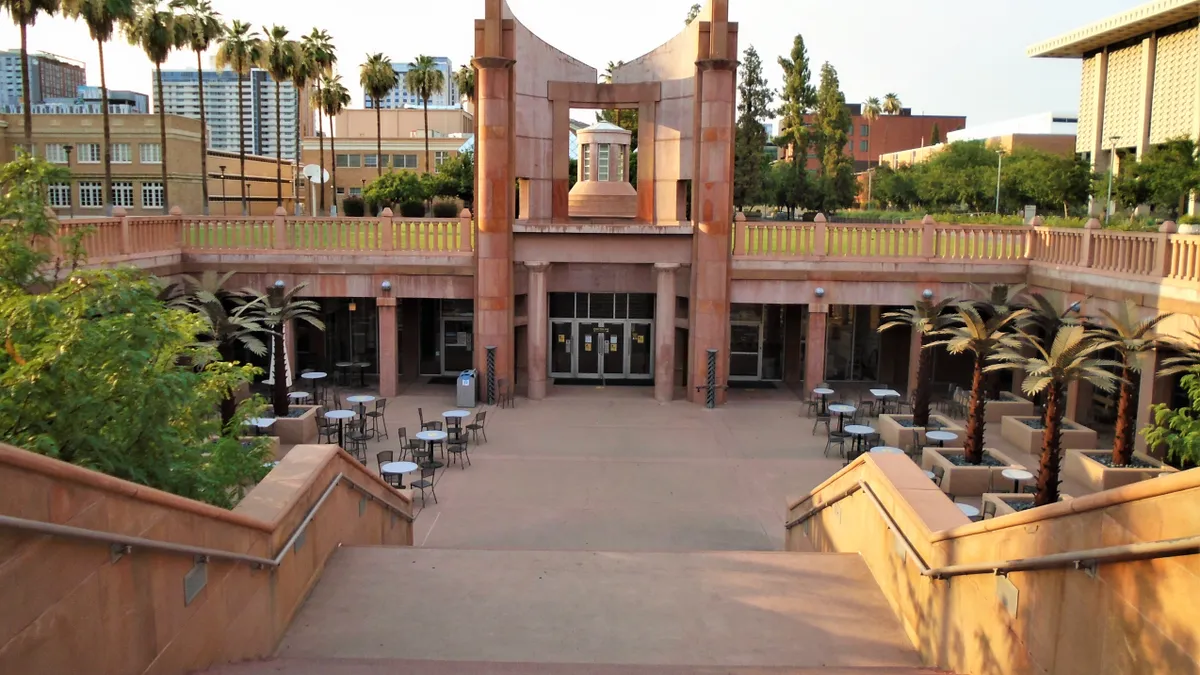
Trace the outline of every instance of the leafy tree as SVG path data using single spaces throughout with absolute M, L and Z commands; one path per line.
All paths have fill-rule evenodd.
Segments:
M 335 75 L 325 80 L 325 87 L 322 93 L 321 108 L 323 113 L 330 118 L 330 148 L 332 157 L 336 157 L 334 120 L 350 103 L 351 99 L 348 91 L 341 81 L 341 76 Z M 336 161 L 331 163 L 331 190 L 336 208 L 337 193 Z
M 432 56 L 419 55 L 414 62 L 409 64 L 409 68 L 405 75 L 405 83 L 408 89 L 413 92 L 422 100 L 424 111 L 426 172 L 432 172 L 434 168 L 431 159 L 429 141 L 430 136 L 428 114 L 428 103 L 433 94 L 444 89 L 446 85 L 445 74 L 438 67 Z
M 916 387 L 912 393 L 914 426 L 927 427 L 929 422 L 933 368 L 932 354 L 926 347 L 932 337 L 944 324 L 943 314 L 956 302 L 952 297 L 936 303 L 922 298 L 911 307 L 883 314 L 885 321 L 877 330 L 881 333 L 897 327 L 906 327 L 920 336 L 922 347 L 919 356 Z
M 225 33 L 222 39 L 216 55 L 215 63 L 218 69 L 231 68 L 238 76 L 239 175 L 238 181 L 241 191 L 241 204 L 243 217 L 249 215 L 248 203 L 244 178 L 246 174 L 245 165 L 246 148 L 245 143 L 244 81 L 252 69 L 261 59 L 263 45 L 261 37 L 255 32 L 250 24 L 235 20 Z
M 883 112 L 888 115 L 899 115 L 903 109 L 903 105 L 898 96 L 894 93 L 889 93 L 885 95 L 883 103 Z
M 275 24 L 269 30 L 264 26 L 266 37 L 259 65 L 270 74 L 274 82 L 276 115 L 275 120 L 277 187 L 277 208 L 283 205 L 282 159 L 281 110 L 281 88 L 283 83 L 291 78 L 293 70 L 297 64 L 297 60 L 300 55 L 296 43 L 288 38 L 289 31 L 284 27 Z
M 319 318 L 320 306 L 317 302 L 297 298 L 298 293 L 305 288 L 307 284 L 300 284 L 289 290 L 274 285 L 265 295 L 258 295 L 250 305 L 255 308 L 258 323 L 270 331 L 274 356 L 273 369 L 272 407 L 276 417 L 286 417 L 289 412 L 289 406 L 285 352 L 285 326 L 294 321 L 303 321 L 323 332 L 326 326 Z
M 766 189 L 767 197 L 771 204 L 787 211 L 790 218 L 794 217 L 795 210 L 812 200 L 814 186 L 808 171 L 802 165 L 798 166 L 794 161 L 781 160 L 772 164 L 767 174 Z
M 895 169 L 887 165 L 880 165 L 873 172 L 873 199 L 899 210 L 907 210 L 916 206 L 920 202 L 917 185 L 917 171 L 911 166 L 906 165 Z
M 853 160 L 845 151 L 852 122 L 835 68 L 827 62 L 822 66 L 814 122 L 815 127 L 814 144 L 817 154 L 821 161 L 821 191 L 820 209 L 830 212 L 852 205 L 856 196 L 858 185 L 853 173 Z
M 941 138 L 941 134 L 939 126 L 937 122 L 935 122 L 931 132 L 930 145 L 937 145 L 942 142 Z
M 332 43 L 332 39 L 326 31 L 314 28 L 312 32 L 302 38 L 301 48 L 306 58 L 313 66 L 313 78 L 316 88 L 314 102 L 317 111 L 319 150 L 319 163 L 322 177 L 325 173 L 324 136 L 323 83 L 333 75 L 333 69 L 337 61 L 336 51 Z M 320 213 L 323 215 L 327 213 L 325 196 L 326 192 L 322 184 L 320 191 Z
M 1146 319 L 1140 319 L 1136 303 L 1128 299 L 1114 312 L 1100 310 L 1108 324 L 1100 329 L 1100 335 L 1107 341 L 1105 346 L 1115 349 L 1119 356 L 1121 365 L 1119 394 L 1112 461 L 1113 466 L 1128 466 L 1133 458 L 1135 428 L 1137 412 L 1135 407 L 1134 374 L 1141 371 L 1142 357 L 1157 348 L 1160 344 L 1155 334 L 1158 324 L 1172 315 L 1158 314 Z
M 735 140 L 734 203 L 740 209 L 757 201 L 761 196 L 764 179 L 768 163 L 765 152 L 768 139 L 762 121 L 769 116 L 773 95 L 764 78 L 762 60 L 752 45 L 744 51 L 739 88 L 738 117 Z
M 1112 392 L 1118 379 L 1108 368 L 1121 367 L 1118 363 L 1097 358 L 1098 354 L 1108 346 L 1103 336 L 1080 325 L 1070 325 L 1059 332 L 1048 350 L 1040 339 L 1018 330 L 1020 344 L 1003 344 L 990 359 L 996 362 L 986 370 L 1023 370 L 1026 375 L 1022 385 L 1023 391 L 1030 395 L 1046 393 L 1046 411 L 1043 420 L 1043 437 L 1036 496 L 1034 502 L 1037 507 L 1058 502 L 1062 455 L 1061 432 L 1065 414 L 1066 392 L 1071 382 L 1084 381 L 1101 390 Z M 1022 345 L 1037 352 L 1033 357 L 1021 353 Z
M 690 25 L 698 16 L 702 10 L 702 5 L 698 4 L 693 4 L 689 10 L 685 19 L 685 25 Z
M 389 59 L 382 53 L 368 54 L 367 61 L 360 66 L 360 84 L 371 99 L 376 112 L 377 128 L 377 176 L 383 176 L 382 148 L 381 141 L 382 136 L 381 125 L 381 101 L 398 83 L 398 75 L 392 67 Z
M 363 197 L 366 202 L 377 208 L 394 205 L 420 204 L 426 201 L 432 196 L 428 191 L 429 183 L 422 180 L 421 176 L 411 171 L 401 171 L 399 172 L 390 172 L 376 179 L 367 185 L 363 193 Z
M 8 11 L 14 23 L 19 26 L 23 113 L 24 117 L 24 141 L 26 150 L 32 148 L 32 113 L 27 28 L 34 25 L 39 14 L 55 15 L 60 9 L 60 0 L 0 0 L 0 6 Z
M 1165 404 L 1158 404 L 1153 407 L 1154 422 L 1143 431 L 1149 445 L 1153 447 L 1166 447 L 1166 458 L 1180 466 L 1200 466 L 1200 367 L 1193 367 L 1181 380 L 1181 385 L 1189 400 L 1188 405 L 1173 409 Z
M 39 286 L 45 281 L 45 270 L 52 259 L 51 251 L 59 225 L 52 212 L 45 209 L 45 185 L 69 180 L 69 170 L 40 160 L 21 150 L 14 161 L 0 165 L 0 222 L 5 223 L 0 229 L 0 289 L 27 289 Z M 80 235 L 70 240 L 58 239 L 59 251 L 80 251 Z M 63 261 L 55 263 L 50 281 L 56 280 Z M 76 253 L 71 261 L 72 265 L 81 254 Z
M 802 167 L 806 164 L 810 140 L 804 117 L 815 107 L 817 100 L 816 90 L 812 84 L 808 57 L 803 37 L 798 34 L 794 39 L 790 57 L 779 57 L 778 62 L 784 72 L 784 87 L 780 94 L 781 106 L 778 112 L 780 116 L 780 144 L 789 148 L 792 162 Z
M 867 120 L 868 134 L 868 139 L 870 136 L 870 129 L 873 124 L 878 118 L 882 112 L 882 105 L 878 97 L 871 96 L 865 101 L 862 107 L 862 116 Z M 868 168 L 870 168 L 869 159 L 868 161 Z
M 1197 147 L 1193 140 L 1185 137 L 1173 139 L 1159 146 L 1149 149 L 1133 168 L 1134 175 L 1145 183 L 1147 201 L 1153 206 L 1167 211 L 1174 217 L 1186 212 L 1186 199 L 1190 193 L 1200 189 L 1200 162 L 1197 158 Z
M 177 46 L 182 49 L 189 49 L 194 52 L 196 57 L 199 106 L 201 129 L 207 129 L 202 55 L 224 34 L 226 28 L 221 19 L 220 14 L 214 11 L 209 0 L 172 0 L 171 8 L 176 11 L 176 33 Z M 202 213 L 208 216 L 210 211 L 208 185 L 208 180 L 202 180 Z M 208 152 L 207 142 L 200 143 L 201 175 L 208 176 L 207 162 Z M 132 5 L 134 0 L 100 0 L 108 4 L 120 3 Z M 103 103 L 107 115 L 107 98 Z
M 444 196 L 457 198 L 462 201 L 467 208 L 473 208 L 474 186 L 474 177 L 473 152 L 457 153 L 445 161 L 439 168 L 438 173 L 429 175 L 437 179 L 434 185 L 435 189 L 429 194 L 432 196 Z
M 177 44 L 174 13 L 168 8 L 162 7 L 153 2 L 141 4 L 132 20 L 124 26 L 126 36 L 130 44 L 141 47 L 148 57 L 155 65 L 155 77 L 158 93 L 158 101 L 163 101 L 162 66 L 171 51 Z M 168 177 L 168 150 L 166 130 L 166 115 L 165 106 L 160 103 L 158 110 L 160 127 L 162 199 L 162 212 L 167 215 L 170 209 Z

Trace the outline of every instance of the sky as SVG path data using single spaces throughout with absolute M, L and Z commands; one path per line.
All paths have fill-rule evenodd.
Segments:
M 969 124 L 981 124 L 1049 110 L 1074 111 L 1079 107 L 1080 61 L 1026 58 L 1026 47 L 1138 5 L 1134 0 L 857 0 L 848 3 L 825 0 L 730 0 L 730 20 L 739 22 L 740 49 L 753 45 L 763 59 L 769 84 L 778 91 L 783 79 L 776 58 L 789 52 L 796 33 L 804 35 L 815 76 L 825 60 L 836 68 L 848 103 L 893 92 L 916 114 L 967 115 Z M 260 27 L 282 21 L 296 39 L 318 27 L 329 31 L 338 50 L 340 74 L 353 95 L 353 107 L 363 107 L 357 69 L 369 52 L 383 52 L 394 61 L 410 61 L 417 55 L 448 56 L 456 67 L 469 61 L 473 44 L 473 19 L 482 17 L 484 0 L 335 0 L 211 0 L 227 22 L 237 18 Z M 508 0 L 518 19 L 544 40 L 602 71 L 609 60 L 633 60 L 679 33 L 692 0 Z M 82 22 L 42 17 L 29 32 L 30 51 L 47 51 L 87 62 L 89 84 L 99 85 L 98 53 Z M 152 93 L 153 68 L 142 52 L 119 37 L 105 49 L 108 87 Z M 0 48 L 19 48 L 19 31 L 9 20 L 0 24 Z M 195 55 L 175 52 L 166 63 L 168 68 L 195 68 Z

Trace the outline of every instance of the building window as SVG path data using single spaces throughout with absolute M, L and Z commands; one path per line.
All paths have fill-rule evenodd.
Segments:
M 48 185 L 48 194 L 51 207 L 69 207 L 71 204 L 71 189 L 69 184 L 61 183 L 57 183 Z
M 356 197 L 361 196 L 362 192 L 362 188 L 360 187 L 356 188 L 352 187 L 348 189 L 351 197 Z
M 597 167 L 598 181 L 609 181 L 609 162 L 610 144 L 598 144 Z
M 114 206 L 119 206 L 129 208 L 133 208 L 133 185 L 131 182 L 120 181 L 112 183 L 112 202 Z
M 336 158 L 336 166 L 340 168 L 361 168 L 361 155 L 338 154 Z
M 581 153 L 580 170 L 578 180 L 583 181 L 591 180 L 590 165 L 590 144 L 580 146 Z
M 101 163 L 101 151 L 100 144 L 96 143 L 82 143 L 78 145 L 78 163 Z
M 869 136 L 870 126 L 865 124 L 861 126 L 860 132 L 861 131 L 860 135 L 864 137 Z
M 102 183 L 94 181 L 83 181 L 79 183 L 79 202 L 81 207 L 88 208 L 98 208 L 103 206 L 103 200 Z
M 435 169 L 440 166 L 445 162 L 449 160 L 450 156 L 450 151 L 435 151 L 434 155 Z
M 162 160 L 162 149 L 160 143 L 141 143 L 139 149 L 141 164 L 161 164 Z
M 45 159 L 49 162 L 59 164 L 66 164 L 68 160 L 64 144 L 46 144 L 45 149 Z
M 364 167 L 369 168 L 377 168 L 378 164 L 378 159 L 377 155 L 373 154 L 368 154 L 363 156 L 363 161 Z
M 132 163 L 132 155 L 130 143 L 115 143 L 110 145 L 111 156 L 113 163 Z
M 869 144 L 867 140 L 861 140 L 859 148 L 860 152 L 868 152 Z
M 393 168 L 402 169 L 417 169 L 418 156 L 415 154 L 398 154 L 393 156 Z
M 616 181 L 624 181 L 624 158 L 623 156 L 624 146 L 618 145 L 616 147 L 615 159 L 616 167 Z
M 142 193 L 142 208 L 161 208 L 163 205 L 163 186 L 161 182 L 144 182 L 141 189 Z
M 848 130 L 848 136 L 853 136 L 854 128 L 853 129 L 853 124 L 851 124 Z

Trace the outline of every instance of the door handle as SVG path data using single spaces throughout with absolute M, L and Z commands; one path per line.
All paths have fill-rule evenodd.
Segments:
M 570 352 L 572 348 L 572 340 L 568 338 L 565 342 L 566 347 L 565 348 L 566 352 Z

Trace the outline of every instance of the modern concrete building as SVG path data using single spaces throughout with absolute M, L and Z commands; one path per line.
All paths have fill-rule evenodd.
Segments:
M 398 85 L 393 89 L 379 103 L 380 108 L 400 108 L 416 106 L 422 106 L 424 102 L 416 93 L 409 90 L 405 82 L 405 76 L 409 69 L 411 64 L 406 62 L 393 62 L 392 66 L 398 77 Z M 429 106 L 461 107 L 460 95 L 453 78 L 454 70 L 453 64 L 448 57 L 433 57 L 437 69 L 443 73 L 445 80 L 445 86 L 441 91 L 434 94 L 429 101 Z M 363 104 L 365 108 L 375 108 L 375 103 L 370 96 L 364 93 Z
M 856 171 L 866 170 L 869 165 L 878 164 L 880 156 L 888 153 L 932 144 L 935 125 L 942 139 L 946 138 L 948 133 L 962 129 L 966 126 L 966 116 L 926 115 L 914 115 L 910 108 L 905 108 L 897 115 L 881 115 L 871 123 L 863 116 L 861 104 L 846 104 L 852 120 L 845 153 L 853 157 Z M 812 170 L 819 168 L 821 162 L 810 149 L 808 168 Z M 806 123 L 813 123 L 816 115 L 807 115 Z
M 276 84 L 266 71 L 254 68 L 242 84 L 243 98 L 245 150 L 249 154 L 275 157 L 276 153 L 276 115 L 280 116 L 283 159 L 295 160 L 303 120 L 308 113 L 307 97 L 298 97 L 291 81 L 280 84 L 280 108 L 276 110 Z M 238 75 L 230 70 L 204 70 L 203 75 L 209 148 L 239 153 L 238 94 Z M 168 113 L 199 119 L 199 73 L 195 70 L 163 70 L 163 103 Z
M 77 89 L 74 97 L 47 98 L 40 106 L 35 106 L 34 113 L 72 113 L 77 114 L 100 113 L 103 99 L 100 87 L 80 85 Z M 147 114 L 151 112 L 148 95 L 133 91 L 109 89 L 107 93 L 110 112 L 121 114 Z M 5 112 L 19 112 L 18 109 Z
M 69 58 L 46 53 L 31 53 L 29 57 L 30 85 L 30 93 L 33 104 L 41 104 L 47 99 L 75 97 L 78 86 L 86 85 L 86 74 L 83 63 Z M 0 106 L 21 106 L 23 90 L 22 84 L 21 55 L 19 48 L 0 52 Z
M 1078 112 L 1047 111 L 1011 119 L 971 126 L 950 133 L 945 136 L 945 142 L 980 140 L 1015 135 L 1076 136 L 1078 125 Z
M 1033 134 L 1009 133 L 1001 135 L 969 139 L 984 141 L 988 148 L 1001 149 L 1007 154 L 1023 148 L 1034 149 L 1064 156 L 1074 156 L 1076 140 L 1075 134 Z M 948 142 L 935 145 L 885 154 L 879 158 L 879 165 L 886 165 L 894 167 L 923 163 L 947 148 Z

